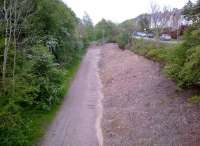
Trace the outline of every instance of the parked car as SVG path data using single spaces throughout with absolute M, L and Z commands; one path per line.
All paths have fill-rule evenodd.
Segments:
M 138 32 L 133 32 L 133 36 L 138 36 Z
M 168 34 L 163 34 L 160 36 L 160 40 L 163 41 L 169 41 L 173 38 Z
M 147 37 L 150 38 L 154 38 L 154 34 L 152 33 L 147 33 Z
M 142 37 L 147 37 L 147 34 L 144 32 L 136 32 L 136 35 Z

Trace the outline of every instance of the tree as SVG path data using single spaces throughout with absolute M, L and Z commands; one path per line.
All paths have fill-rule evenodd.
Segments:
M 0 113 L 0 145 L 21 145 L 25 146 L 32 145 L 36 134 L 40 128 L 40 124 L 34 121 L 33 114 L 40 117 L 44 116 L 47 112 L 43 112 L 51 109 L 56 104 L 60 102 L 65 93 L 64 82 L 71 77 L 71 68 L 77 63 L 84 50 L 81 44 L 82 38 L 78 37 L 77 30 L 78 20 L 73 11 L 69 8 L 60 0 L 0 0 L 0 65 L 1 69 L 0 78 L 0 104 L 1 108 Z
M 95 27 L 95 31 L 96 39 L 99 40 L 101 39 L 107 41 L 111 41 L 114 36 L 118 33 L 118 29 L 116 25 L 115 23 L 114 25 L 114 23 L 110 21 L 105 21 L 107 20 L 103 19 L 101 21 L 97 23 Z
M 85 39 L 87 39 L 89 41 L 93 41 L 95 36 L 94 35 L 94 28 L 92 20 L 88 14 L 87 13 L 86 11 L 83 17 L 82 22 L 82 23 L 84 27 L 84 33 L 85 31 L 84 35 Z
M 21 32 L 22 27 L 21 25 L 26 18 L 27 14 L 31 8 L 29 4 L 31 4 L 31 0 L 28 4 L 28 0 L 4 0 L 3 7 L 3 11 L 4 13 L 2 14 L 5 28 L 4 40 L 4 47 L 2 71 L 2 80 L 3 86 L 5 89 L 5 84 L 7 68 L 9 51 L 12 47 L 14 53 L 13 58 L 13 69 L 12 74 L 13 78 L 13 82 L 15 82 L 14 78 L 15 78 L 16 59 L 16 51 L 18 43 L 17 42 L 19 38 L 19 36 Z
M 187 4 L 185 5 L 183 10 L 183 14 L 188 21 L 190 21 L 190 20 L 194 22 L 194 23 L 198 23 L 200 20 L 200 0 L 198 0 L 195 4 L 193 3 L 189 0 Z
M 138 22 L 140 27 L 140 31 L 149 30 L 150 26 L 150 16 L 147 14 L 143 14 L 137 17 L 138 20 L 139 18 Z
M 153 29 L 155 29 L 156 39 L 156 46 L 159 47 L 159 37 L 161 32 L 163 31 L 164 27 L 167 27 L 169 20 L 170 22 L 171 14 L 172 16 L 171 9 L 170 11 L 167 7 L 163 7 L 162 11 L 161 8 L 155 3 L 151 3 L 151 24 Z
M 122 29 L 130 33 L 134 32 L 135 31 L 139 31 L 140 30 L 140 26 L 139 28 L 136 20 L 137 19 L 129 19 L 131 20 L 127 20 L 125 21 L 120 24 L 119 25 L 120 29 Z
M 188 21 L 193 19 L 193 10 L 194 4 L 190 1 L 192 0 L 189 0 L 185 6 L 184 7 L 183 12 L 184 16 Z
M 176 30 L 176 36 L 177 40 L 179 40 L 179 36 L 180 32 L 179 31 L 181 23 L 181 10 L 175 9 L 173 9 L 172 14 L 172 24 L 171 24 L 173 29 L 174 27 Z

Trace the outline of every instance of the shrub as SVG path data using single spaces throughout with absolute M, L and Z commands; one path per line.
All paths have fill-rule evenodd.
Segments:
M 77 19 L 73 11 L 69 8 L 60 0 L 35 0 L 23 1 L 23 5 L 20 0 L 14 4 L 9 0 L 6 7 L 12 7 L 17 6 L 16 13 L 20 15 L 16 30 L 17 41 L 15 45 L 14 33 L 11 33 L 8 55 L 4 55 L 5 43 L 5 33 L 0 33 L 0 60 L 1 64 L 0 66 L 2 69 L 3 62 L 7 61 L 5 75 L 5 80 L 1 80 L 0 85 L 0 146 L 22 146 L 33 145 L 35 140 L 41 136 L 44 122 L 48 121 L 48 118 L 60 102 L 66 91 L 67 86 L 62 84 L 69 84 L 69 81 L 73 74 L 65 75 L 75 66 L 77 66 L 76 62 L 80 59 L 84 51 L 84 38 L 80 37 L 76 31 L 77 23 Z M 0 23 L 0 32 L 5 32 L 5 27 L 3 27 L 4 19 L 2 19 L 2 23 Z M 9 21 L 12 25 L 11 29 L 14 28 L 14 17 L 9 17 Z
M 170 61 L 168 65 L 167 65 L 165 69 L 168 74 L 176 80 L 179 86 L 188 88 L 192 86 L 199 86 L 200 84 L 200 38 L 199 39 L 200 33 L 200 29 L 194 29 L 194 27 L 191 27 L 185 35 L 184 42 L 174 50 L 171 54 Z
M 167 63 L 169 60 L 171 52 L 173 49 L 174 45 L 165 44 L 161 44 L 159 49 L 158 47 L 157 49 L 155 42 L 148 41 L 144 40 L 140 39 L 142 40 L 135 40 L 133 41 L 133 45 L 131 49 L 133 51 L 137 53 L 153 60 L 158 61 L 163 63 Z
M 128 46 L 129 40 L 129 34 L 127 32 L 123 32 L 119 34 L 114 38 L 115 42 L 117 42 L 120 48 L 124 49 L 126 46 L 127 44 Z

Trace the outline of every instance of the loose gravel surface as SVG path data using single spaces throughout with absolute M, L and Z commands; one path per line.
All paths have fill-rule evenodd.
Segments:
M 104 146 L 200 146 L 200 108 L 187 102 L 187 97 L 191 95 L 191 91 L 178 91 L 175 85 L 175 83 L 168 79 L 161 73 L 159 64 L 146 59 L 129 51 L 121 51 L 116 44 L 107 44 L 102 47 L 101 59 L 100 63 L 101 79 L 102 80 L 104 97 L 103 101 L 103 115 L 102 126 L 104 141 Z

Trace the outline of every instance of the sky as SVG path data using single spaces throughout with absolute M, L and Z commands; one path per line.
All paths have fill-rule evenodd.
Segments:
M 84 14 L 84 12 L 87 12 L 93 21 L 94 25 L 95 24 L 103 18 L 107 19 L 105 20 L 110 20 L 116 23 L 119 23 L 124 21 L 125 20 L 129 19 L 134 18 L 139 15 L 146 12 L 150 12 L 150 5 L 152 1 L 158 3 L 162 8 L 162 6 L 166 6 L 172 8 L 181 8 L 189 1 L 187 0 L 63 0 L 76 14 L 81 19 Z

